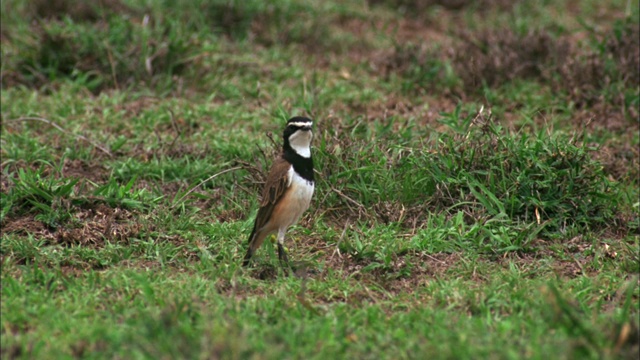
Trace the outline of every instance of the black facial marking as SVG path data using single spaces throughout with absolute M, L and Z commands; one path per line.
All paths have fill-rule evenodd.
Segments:
M 311 130 L 312 120 L 308 118 L 304 117 L 294 117 L 287 121 L 287 125 L 285 128 L 283 136 L 285 140 L 297 130 Z M 302 126 L 298 124 L 306 124 Z
M 314 182 L 313 162 L 311 157 L 307 158 L 301 156 L 289 147 L 289 149 L 285 148 L 283 154 L 284 159 L 291 163 L 294 167 L 294 171 L 300 175 L 301 177 L 310 182 Z
M 303 178 L 310 182 L 314 182 L 313 162 L 311 157 L 306 158 L 298 154 L 291 146 L 289 142 L 289 137 L 295 132 L 299 130 L 307 131 L 311 130 L 312 120 L 304 117 L 293 117 L 288 122 L 283 134 L 283 158 L 292 164 L 296 172 Z M 296 123 L 308 123 L 308 125 L 303 126 L 293 125 Z

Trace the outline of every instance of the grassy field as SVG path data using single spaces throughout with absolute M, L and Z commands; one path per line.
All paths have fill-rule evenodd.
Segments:
M 639 10 L 637 1 L 372 0 L 366 1 L 185 1 L 100 0 L 81 2 L 3 0 L 1 7 L 1 266 L 1 358 L 291 359 L 549 359 L 637 359 L 640 352 L 640 201 L 640 89 Z M 287 236 L 288 255 L 296 264 L 295 276 L 287 276 L 279 266 L 274 246 L 268 241 L 258 252 L 252 269 L 239 266 L 253 225 L 264 176 L 279 149 L 284 121 L 295 114 L 315 119 L 314 158 L 318 180 L 311 208 Z

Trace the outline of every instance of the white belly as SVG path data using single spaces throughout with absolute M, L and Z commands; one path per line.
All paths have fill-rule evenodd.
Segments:
M 308 208 L 310 204 L 314 190 L 314 184 L 301 177 L 291 168 L 289 172 L 291 177 L 291 185 L 289 191 L 289 200 L 291 215 L 293 220 L 292 224 L 296 222 Z
M 290 184 L 285 196 L 280 203 L 274 210 L 273 217 L 275 227 L 277 228 L 284 229 L 296 223 L 301 216 L 308 208 L 310 204 L 314 190 L 314 184 L 296 174 L 292 167 L 288 174 Z

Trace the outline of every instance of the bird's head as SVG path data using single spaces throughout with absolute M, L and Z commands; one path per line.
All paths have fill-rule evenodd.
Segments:
M 293 117 L 288 121 L 283 134 L 285 145 L 288 143 L 291 148 L 299 155 L 305 157 L 310 157 L 310 147 L 313 136 L 312 130 L 313 122 L 311 119 L 304 117 Z

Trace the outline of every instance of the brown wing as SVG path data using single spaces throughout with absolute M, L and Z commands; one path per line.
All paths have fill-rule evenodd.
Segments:
M 288 179 L 287 174 L 291 165 L 280 156 L 275 162 L 270 170 L 263 190 L 262 199 L 260 204 L 260 208 L 257 215 L 251 239 L 257 230 L 261 229 L 266 224 L 272 213 L 276 203 L 284 194 L 288 184 Z

